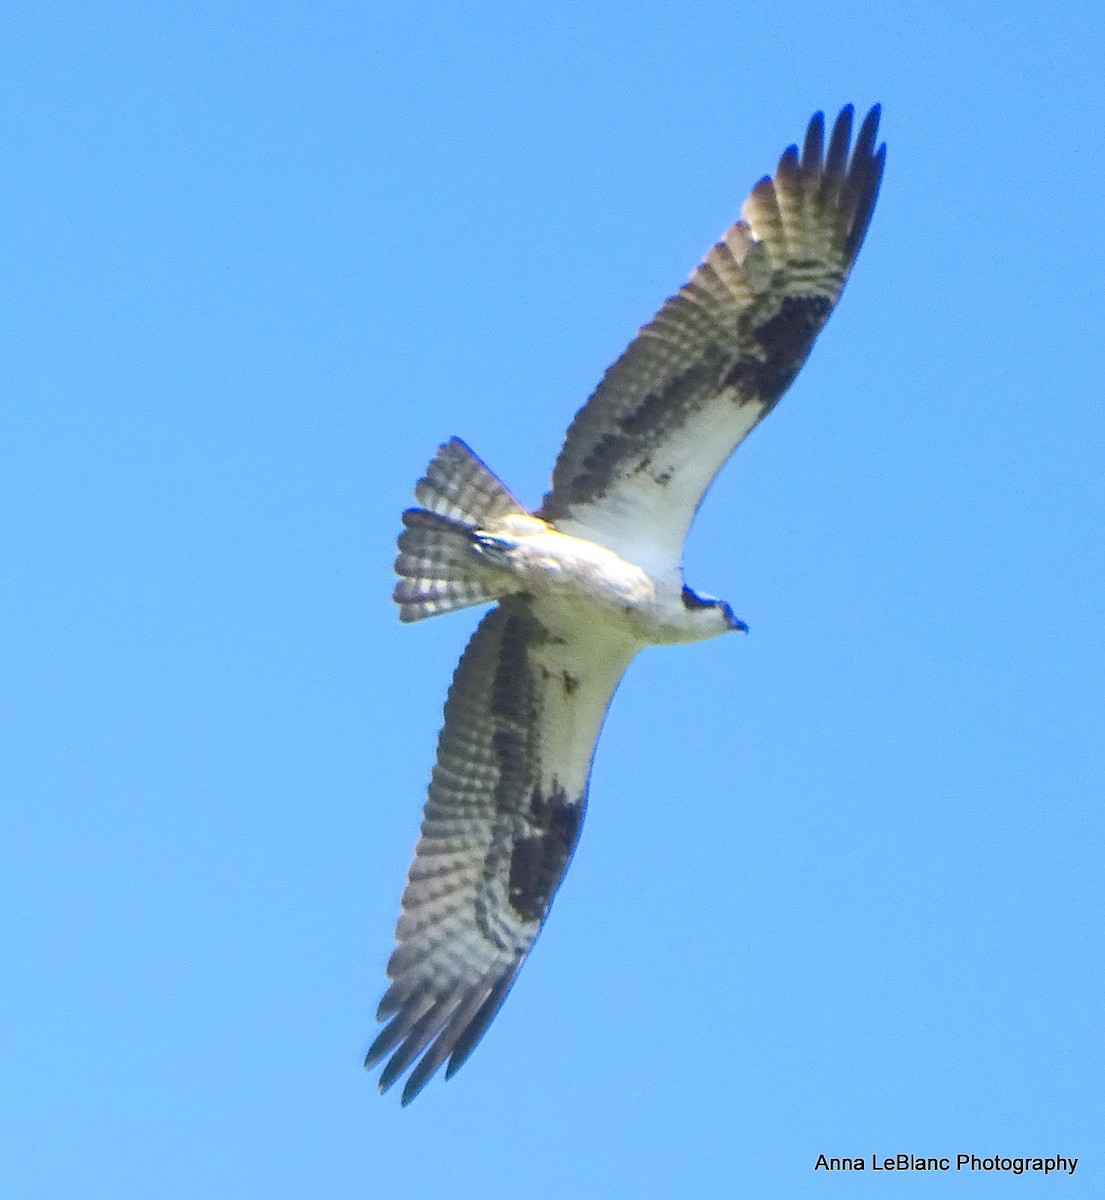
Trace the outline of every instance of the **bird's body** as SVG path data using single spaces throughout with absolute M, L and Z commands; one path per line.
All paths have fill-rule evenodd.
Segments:
M 852 109 L 839 115 L 826 148 L 821 113 L 810 121 L 802 151 L 789 147 L 775 172 L 753 188 L 739 220 L 610 370 L 571 424 L 545 501 L 535 514 L 526 509 L 461 440 L 442 445 L 414 492 L 421 507 L 404 512 L 395 596 L 405 622 L 496 600 L 470 641 L 455 674 L 388 972 L 392 981 L 377 1014 L 388 1023 L 368 1052 L 366 1066 L 390 1056 L 380 1078 L 384 1090 L 416 1062 L 402 1093 L 407 1103 L 447 1060 L 447 1077 L 461 1065 L 495 1016 L 544 922 L 579 837 L 595 745 L 612 696 L 632 658 L 645 646 L 699 641 L 744 627 L 725 602 L 695 595 L 682 580 L 682 544 L 703 496 L 732 451 L 778 400 L 801 367 L 842 289 L 869 223 L 882 173 L 885 148 L 874 149 L 879 109 L 871 109 L 851 147 Z
M 561 531 L 537 517 L 506 518 L 492 537 L 497 544 L 480 552 L 504 562 L 517 582 L 518 590 L 533 597 L 535 611 L 554 624 L 566 623 L 573 628 L 584 622 L 595 622 L 635 643 L 638 647 L 699 641 L 725 632 L 731 627 L 712 604 L 688 605 L 680 573 L 668 571 L 657 577 L 599 543 Z
M 524 518 L 527 527 L 515 534 L 513 528 L 505 532 L 515 535 L 503 543 L 501 552 L 518 582 L 520 590 L 539 598 L 594 610 L 600 619 L 618 621 L 624 618 L 628 625 L 640 625 L 642 634 L 648 626 L 653 612 L 658 616 L 662 603 L 663 585 L 638 566 L 627 562 L 611 550 L 593 541 L 560 532 L 539 518 Z

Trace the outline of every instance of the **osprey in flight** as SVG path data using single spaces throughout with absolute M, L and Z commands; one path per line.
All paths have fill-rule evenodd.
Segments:
M 684 540 L 700 502 L 721 466 L 791 384 L 836 303 L 868 229 L 884 166 L 885 146 L 875 147 L 880 108 L 870 109 L 852 146 L 853 108 L 838 115 L 826 144 L 823 114 L 811 118 L 802 145 L 786 149 L 774 173 L 755 184 L 737 221 L 607 373 L 570 425 L 542 506 L 532 514 L 458 438 L 443 444 L 414 490 L 419 506 L 404 512 L 394 596 L 403 622 L 497 600 L 468 643 L 450 688 L 417 847 L 409 873 L 378 1020 L 388 1022 L 368 1052 L 366 1068 L 390 1056 L 379 1081 L 384 1091 L 417 1061 L 401 1096 L 407 1104 L 447 1060 L 446 1078 L 466 1061 L 508 994 L 548 915 L 580 833 L 596 741 L 613 694 L 630 662 L 644 646 L 692 642 L 746 628 L 726 602 L 698 595 L 684 583 L 681 564 Z

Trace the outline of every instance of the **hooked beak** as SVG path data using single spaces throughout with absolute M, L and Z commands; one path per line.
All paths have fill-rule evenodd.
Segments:
M 735 616 L 730 606 L 726 603 L 724 606 L 725 616 L 729 630 L 746 633 L 750 630 L 746 623 Z

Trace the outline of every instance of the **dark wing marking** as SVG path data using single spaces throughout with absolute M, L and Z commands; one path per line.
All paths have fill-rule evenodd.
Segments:
M 825 150 L 823 114 L 811 119 L 801 152 L 793 145 L 783 154 L 774 176 L 757 182 L 742 210 L 743 219 L 730 228 L 681 290 L 669 300 L 610 369 L 571 425 L 553 473 L 552 488 L 538 514 L 565 532 L 591 538 L 657 574 L 678 568 L 687 531 L 706 488 L 740 441 L 768 413 L 794 379 L 838 299 L 867 229 L 882 177 L 886 146 L 875 147 L 880 107 L 868 112 L 849 156 L 853 111 L 850 105 L 840 112 Z
M 392 982 L 379 1007 L 378 1019 L 389 1021 L 366 1055 L 367 1068 L 391 1054 L 379 1081 L 384 1091 L 420 1056 L 401 1097 L 408 1104 L 447 1059 L 447 1079 L 462 1065 L 498 1011 L 544 922 L 580 833 L 594 743 L 613 692 L 635 648 L 605 645 L 587 634 L 577 648 L 569 644 L 570 633 L 528 600 L 509 597 L 483 619 L 461 659 L 449 694 L 419 840 L 409 874 L 388 973 Z

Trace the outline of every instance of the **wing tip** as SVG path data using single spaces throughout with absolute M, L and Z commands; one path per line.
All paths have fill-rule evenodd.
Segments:
M 841 254 L 843 271 L 846 277 L 866 235 L 884 171 L 886 151 L 885 142 L 876 145 L 883 106 L 878 101 L 870 106 L 855 130 L 856 105 L 848 102 L 835 115 L 826 145 L 824 111 L 818 110 L 809 119 L 799 157 L 794 145 L 784 151 L 773 176 L 759 181 L 750 192 L 747 211 L 766 237 L 789 241 L 796 213 L 815 214 L 817 222 L 828 221 Z M 776 212 L 783 214 L 785 230 L 780 231 L 776 223 Z
M 827 148 L 825 144 L 825 113 L 820 109 L 812 115 L 807 125 L 801 156 L 802 170 L 821 175 L 835 175 L 853 170 L 862 160 L 871 161 L 882 113 L 882 104 L 876 101 L 866 112 L 853 142 L 852 134 L 856 110 L 854 104 L 850 102 L 842 106 L 834 119 Z M 780 158 L 780 166 L 797 149 L 790 145 Z
M 377 1083 L 378 1094 L 386 1093 L 410 1067 L 410 1072 L 402 1089 L 400 1102 L 403 1107 L 411 1103 L 445 1064 L 444 1080 L 449 1080 L 464 1063 L 484 1036 L 513 986 L 528 950 L 516 953 L 513 960 L 500 963 L 481 978 L 447 987 L 427 1004 L 424 990 L 415 990 L 409 999 L 398 1006 L 399 1010 L 371 1045 L 364 1058 L 364 1069 L 372 1070 L 388 1058 Z

